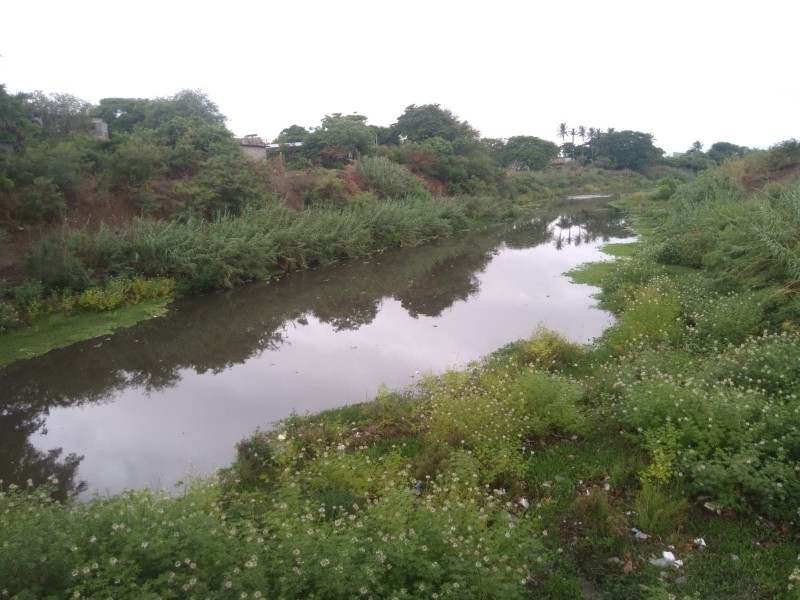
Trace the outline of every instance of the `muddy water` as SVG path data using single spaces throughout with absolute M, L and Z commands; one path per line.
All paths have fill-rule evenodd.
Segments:
M 572 283 L 561 274 L 578 264 L 600 258 L 600 243 L 629 236 L 621 215 L 598 200 L 566 202 L 545 215 L 516 226 L 475 233 L 456 239 L 288 275 L 277 281 L 180 301 L 167 316 L 120 332 L 12 365 L 0 372 L 0 480 L 21 482 L 56 477 L 62 493 L 117 492 L 126 487 L 170 487 L 188 475 L 208 473 L 231 462 L 235 444 L 257 428 L 264 428 L 295 411 L 301 414 L 372 399 L 382 382 L 394 389 L 411 384 L 422 374 L 460 366 L 531 332 L 541 323 L 579 342 L 591 341 L 612 321 L 608 314 L 593 308 L 592 288 Z

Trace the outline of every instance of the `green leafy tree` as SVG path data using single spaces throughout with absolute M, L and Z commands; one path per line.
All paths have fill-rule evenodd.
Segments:
M 210 100 L 207 94 L 201 90 L 183 90 L 167 98 L 157 98 L 151 101 L 145 122 L 146 126 L 155 128 L 175 117 L 195 118 L 207 124 L 224 126 L 226 118 L 220 111 L 218 106 Z
M 111 189 L 118 190 L 139 186 L 151 179 L 165 175 L 165 165 L 168 155 L 168 149 L 158 142 L 155 134 L 152 130 L 140 129 L 131 134 L 125 133 L 119 133 L 115 140 L 116 150 L 107 157 L 105 176 Z
M 45 177 L 52 181 L 63 191 L 73 188 L 85 180 L 88 174 L 88 165 L 85 152 L 86 148 L 81 144 L 79 139 L 44 138 L 25 144 L 23 152 L 15 154 L 9 162 L 9 173 L 14 181 L 23 185 L 31 184 L 36 177 Z
M 147 117 L 148 111 L 151 101 L 147 99 L 131 98 L 105 98 L 100 100 L 99 104 L 94 111 L 95 115 L 105 120 L 109 127 L 109 131 L 112 135 L 117 132 L 132 132 L 135 126 L 144 123 Z
M 309 132 L 306 128 L 296 124 L 294 124 L 289 127 L 282 130 L 279 135 L 272 142 L 280 144 L 302 142 L 308 137 Z
M 112 134 L 121 131 L 132 132 L 136 125 L 155 129 L 176 117 L 181 117 L 198 120 L 205 124 L 223 126 L 226 120 L 215 103 L 209 99 L 206 93 L 200 90 L 183 90 L 172 96 L 152 99 L 128 98 L 106 98 L 101 100 L 93 113 L 105 120 L 109 125 L 109 130 Z
M 515 136 L 508 139 L 503 149 L 501 162 L 503 166 L 521 170 L 536 170 L 545 168 L 553 158 L 557 157 L 559 149 L 556 144 L 533 136 Z
M 240 214 L 245 206 L 257 204 L 267 198 L 268 194 L 266 179 L 258 164 L 240 154 L 231 154 L 213 155 L 205 161 L 197 175 L 179 188 L 186 199 L 183 212 L 187 215 L 201 215 L 210 219 L 221 213 Z
M 719 164 L 730 158 L 742 156 L 751 151 L 749 148 L 731 143 L 727 142 L 716 142 L 708 149 L 707 156 L 716 163 Z
M 69 94 L 46 94 L 38 90 L 26 97 L 26 111 L 30 117 L 41 124 L 43 134 L 50 136 L 66 136 L 75 132 L 88 132 L 91 125 L 89 114 L 92 105 L 88 102 Z
M 192 172 L 198 169 L 202 161 L 213 155 L 238 152 L 239 148 L 228 130 L 222 125 L 214 123 L 208 123 L 197 117 L 176 116 L 159 126 L 155 131 L 155 140 L 161 145 L 166 147 L 170 150 L 166 157 L 172 170 L 177 174 L 184 174 Z
M 303 143 L 301 154 L 310 160 L 314 161 L 328 168 L 339 167 L 367 153 L 374 143 L 373 135 L 366 123 L 366 117 L 359 115 L 352 115 L 342 116 L 339 112 L 332 115 L 326 115 L 323 119 L 320 126 L 311 131 Z
M 32 133 L 35 129 L 27 113 L 25 104 L 27 99 L 25 94 L 10 95 L 6 90 L 5 84 L 0 84 L 0 142 L 5 143 L 18 143 L 24 138 Z
M 378 126 L 370 125 L 369 127 L 373 134 L 377 145 L 386 146 L 396 146 L 400 144 L 400 139 L 393 127 Z
M 659 160 L 663 155 L 663 151 L 652 143 L 654 139 L 652 134 L 628 130 L 618 132 L 610 128 L 607 133 L 603 134 L 596 139 L 595 158 L 601 158 L 610 168 L 621 169 L 627 168 L 635 170 L 641 169 Z
M 459 120 L 450 110 L 441 108 L 439 104 L 428 104 L 419 106 L 413 105 L 408 106 L 392 127 L 396 136 L 405 140 L 418 143 L 437 137 L 453 143 L 457 138 L 463 137 L 477 139 L 480 135 L 468 122 Z
M 18 197 L 18 204 L 15 211 L 15 217 L 21 221 L 34 222 L 51 222 L 61 218 L 65 214 L 67 207 L 64 196 L 55 183 L 46 177 L 36 177 L 30 185 L 22 189 Z

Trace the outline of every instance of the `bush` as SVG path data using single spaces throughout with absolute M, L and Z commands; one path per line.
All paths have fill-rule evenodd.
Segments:
M 4 300 L 0 300 L 0 333 L 3 333 L 16 327 L 21 323 L 19 312 L 13 304 Z
M 767 163 L 769 167 L 776 170 L 785 168 L 800 163 L 800 142 L 793 138 L 770 147 L 768 154 Z
M 347 205 L 350 197 L 347 191 L 345 181 L 333 175 L 325 175 L 321 179 L 314 183 L 313 187 L 305 193 L 303 198 L 305 206 L 341 207 Z
M 16 218 L 22 221 L 35 222 L 51 222 L 63 218 L 67 208 L 66 201 L 64 195 L 53 181 L 46 177 L 36 177 L 30 186 L 25 187 L 21 191 L 15 213 Z
M 106 311 L 115 309 L 125 305 L 136 304 L 152 299 L 161 298 L 170 298 L 174 291 L 174 281 L 168 278 L 145 279 L 140 277 L 129 279 L 121 277 L 108 279 L 103 286 L 90 288 L 79 295 L 77 299 L 77 305 L 85 309 L 97 311 Z
M 678 187 L 678 181 L 671 178 L 663 178 L 658 183 L 656 190 L 651 195 L 652 200 L 666 200 L 670 199 Z
M 379 156 L 368 156 L 358 161 L 358 174 L 370 190 L 374 192 L 379 198 L 403 198 L 409 196 L 427 196 L 428 192 L 422 179 L 414 175 L 403 166 Z

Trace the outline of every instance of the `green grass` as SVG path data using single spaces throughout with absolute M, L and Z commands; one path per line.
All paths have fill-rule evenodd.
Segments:
M 627 257 L 632 256 L 638 252 L 639 247 L 637 242 L 632 242 L 630 243 L 611 243 L 603 245 L 601 249 L 604 253 L 616 257 Z
M 105 312 L 90 312 L 71 315 L 53 314 L 46 316 L 28 328 L 0 335 L 0 368 L 17 360 L 30 358 L 41 355 L 51 350 L 64 347 L 74 343 L 109 334 L 117 329 L 131 326 L 138 322 L 165 314 L 168 300 L 156 299 L 139 304 Z
M 608 262 L 593 262 L 580 265 L 564 274 L 570 278 L 576 283 L 587 284 L 597 287 L 601 287 L 618 268 L 612 263 Z

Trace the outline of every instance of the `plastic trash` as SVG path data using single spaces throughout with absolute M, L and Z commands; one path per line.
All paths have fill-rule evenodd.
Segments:
M 648 540 L 650 537 L 650 535 L 645 533 L 634 527 L 634 528 L 631 529 L 631 532 L 637 540 L 644 541 Z
M 673 553 L 669 551 L 664 551 L 662 554 L 662 558 L 658 559 L 653 558 L 649 559 L 650 564 L 660 567 L 672 566 L 676 568 L 679 568 L 683 566 L 683 560 L 677 559 Z
M 415 495 L 419 495 L 422 493 L 424 486 L 424 482 L 421 480 L 417 480 L 413 488 L 413 492 Z
M 693 541 L 694 547 L 697 548 L 703 549 L 707 547 L 706 541 L 702 537 L 700 538 L 695 538 Z
M 662 558 L 650 558 L 650 564 L 656 567 L 674 567 L 677 569 L 683 566 L 683 561 L 679 559 L 675 558 L 675 555 L 667 550 L 661 553 Z

